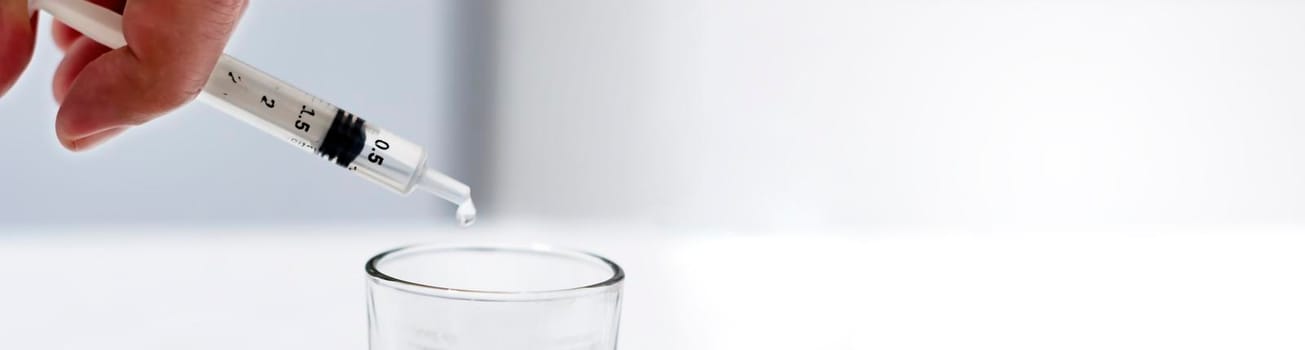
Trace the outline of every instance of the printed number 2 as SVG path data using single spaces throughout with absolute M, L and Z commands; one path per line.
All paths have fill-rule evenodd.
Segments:
M 262 96 L 261 102 L 269 108 L 275 108 L 276 101 L 274 99 L 270 99 L 266 96 Z

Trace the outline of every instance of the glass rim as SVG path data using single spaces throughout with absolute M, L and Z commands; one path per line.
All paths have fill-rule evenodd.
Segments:
M 531 301 L 570 298 L 590 294 L 620 285 L 626 277 L 623 269 L 616 263 L 602 256 L 585 251 L 560 248 L 543 244 L 516 245 L 508 244 L 450 244 L 413 244 L 384 251 L 370 258 L 365 265 L 365 269 L 370 279 L 378 284 L 406 292 L 429 296 L 456 299 L 484 301 Z M 448 287 L 410 281 L 394 277 L 381 271 L 378 264 L 390 257 L 404 253 L 429 253 L 451 251 L 506 252 L 543 254 L 553 257 L 576 258 L 607 267 L 611 273 L 606 279 L 592 284 L 560 289 L 528 291 L 505 291 L 483 290 Z

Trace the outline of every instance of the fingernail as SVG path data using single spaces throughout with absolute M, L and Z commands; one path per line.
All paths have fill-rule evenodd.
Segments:
M 77 152 L 88 150 L 124 132 L 129 128 L 125 127 L 118 127 L 103 131 L 75 140 L 69 142 L 64 145 L 67 148 L 72 151 Z

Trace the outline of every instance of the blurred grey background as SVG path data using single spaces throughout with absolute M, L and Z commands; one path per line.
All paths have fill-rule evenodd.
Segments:
M 1276 1 L 866 1 L 690 0 L 424 1 L 365 2 L 336 0 L 313 2 L 254 1 L 228 52 L 433 149 L 432 164 L 472 183 L 484 207 L 484 220 L 764 230 L 783 228 L 1073 231 L 1133 227 L 1299 226 L 1305 213 L 1304 119 L 1305 69 L 1305 3 Z M 0 221 L 10 225 L 343 223 L 448 224 L 451 208 L 425 196 L 398 197 L 198 104 L 191 106 L 90 153 L 72 155 L 59 148 L 52 135 L 54 108 L 47 87 L 57 54 L 46 37 L 27 76 L 0 103 L 10 136 L 0 141 L 14 152 L 0 183 Z

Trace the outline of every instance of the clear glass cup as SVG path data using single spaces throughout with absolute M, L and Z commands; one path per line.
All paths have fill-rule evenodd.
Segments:
M 423 245 L 395 249 L 380 254 L 367 261 L 370 350 L 427 349 L 477 349 L 616 350 L 624 273 L 619 266 L 606 258 L 588 253 L 541 246 L 437 246 Z

